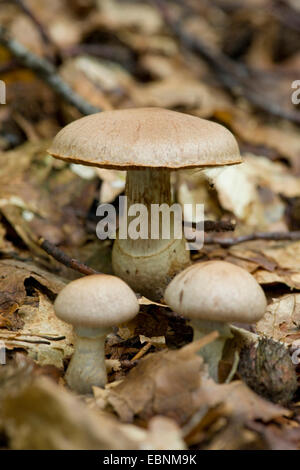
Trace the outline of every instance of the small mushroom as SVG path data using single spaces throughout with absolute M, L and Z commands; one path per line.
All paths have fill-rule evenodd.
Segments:
M 241 159 L 237 143 L 231 132 L 221 125 L 190 115 L 159 108 L 140 108 L 134 109 L 106 111 L 84 117 L 68 125 L 57 134 L 49 151 L 52 156 L 71 162 L 98 167 L 127 170 L 125 195 L 128 199 L 128 209 L 134 204 L 143 204 L 150 215 L 152 204 L 172 204 L 170 181 L 170 171 L 190 168 L 222 166 L 240 163 Z M 184 237 L 180 239 L 174 237 L 172 224 L 169 237 L 164 238 L 161 229 L 156 240 L 151 235 L 151 217 L 141 215 L 142 222 L 147 228 L 147 234 L 145 238 L 132 239 L 118 234 L 114 244 L 112 257 L 114 273 L 123 279 L 136 291 L 154 300 L 160 300 L 167 285 L 175 274 L 190 264 L 189 252 L 186 248 Z M 133 219 L 128 216 L 128 223 Z
M 139 312 L 139 304 L 135 295 L 128 285 L 120 279 L 110 275 L 98 274 L 84 277 L 71 282 L 59 293 L 55 301 L 54 307 L 56 315 L 65 322 L 73 325 L 76 336 L 75 350 L 68 367 L 65 378 L 70 388 L 82 394 L 91 392 L 93 386 L 103 387 L 107 381 L 104 350 L 105 340 L 112 327 L 132 319 Z
M 208 261 L 194 264 L 177 275 L 167 287 L 164 297 L 168 305 L 176 312 L 190 319 L 194 330 L 194 341 L 215 330 L 219 331 L 219 337 L 213 342 L 202 348 L 199 352 L 208 364 L 210 376 L 217 382 L 219 361 L 221 360 L 225 341 L 232 336 L 228 322 L 251 323 L 257 322 L 264 314 L 267 306 L 265 295 L 262 289 L 253 276 L 245 270 L 233 264 L 223 261 Z

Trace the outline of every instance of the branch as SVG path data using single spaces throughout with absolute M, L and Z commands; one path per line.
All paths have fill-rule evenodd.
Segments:
M 85 101 L 82 97 L 72 90 L 70 86 L 58 75 L 56 69 L 49 61 L 34 54 L 26 48 L 24 46 L 8 36 L 6 29 L 0 25 L 0 43 L 8 49 L 15 58 L 24 66 L 32 70 L 54 90 L 58 94 L 67 102 L 77 108 L 82 114 L 87 115 L 101 111 L 101 109 L 97 108 Z
M 295 111 L 282 108 L 279 103 L 274 103 L 271 98 L 269 99 L 262 93 L 257 93 L 257 82 L 253 84 L 253 71 L 249 69 L 246 65 L 241 64 L 234 61 L 221 52 L 217 52 L 202 40 L 191 35 L 182 29 L 181 21 L 175 20 L 171 17 L 169 10 L 166 6 L 165 0 L 152 0 L 154 4 L 158 7 L 161 12 L 166 23 L 185 48 L 203 57 L 216 73 L 220 81 L 225 88 L 229 89 L 231 93 L 234 93 L 244 97 L 255 106 L 264 111 L 275 116 L 289 120 L 296 123 L 300 123 L 300 113 Z
M 230 238 L 226 238 L 206 236 L 204 242 L 206 245 L 211 244 L 218 244 L 223 247 L 227 247 L 249 241 L 258 240 L 270 240 L 277 241 L 281 240 L 292 241 L 296 241 L 300 240 L 300 231 L 292 231 L 290 232 L 267 232 L 255 233 L 247 235 L 236 237 Z
M 43 238 L 39 238 L 38 243 L 41 248 L 49 255 L 59 262 L 68 267 L 85 275 L 100 274 L 99 272 L 75 259 L 70 257 L 59 248 Z
M 95 57 L 99 57 L 108 60 L 112 60 L 119 63 L 124 64 L 125 67 L 129 68 L 133 68 L 134 65 L 132 55 L 129 50 L 122 46 L 110 45 L 102 44 L 88 43 L 86 44 L 80 44 L 69 46 L 60 50 L 61 55 L 67 58 L 85 54 L 90 55 Z
M 236 226 L 236 221 L 230 221 L 222 220 L 218 221 L 208 220 L 204 220 L 204 232 L 223 232 L 234 231 Z M 98 219 L 95 215 L 92 220 L 87 220 L 87 228 L 90 233 L 94 232 L 96 228 Z M 192 221 L 182 220 L 182 224 L 186 227 L 191 227 L 189 228 L 197 229 L 197 223 Z M 119 227 L 119 221 L 117 221 L 115 226 L 113 230 L 117 231 Z
M 42 24 L 27 5 L 22 1 L 24 0 L 12 0 L 13 3 L 17 4 L 19 8 L 23 11 L 23 13 L 27 15 L 34 24 L 38 30 L 44 43 L 47 45 L 53 45 L 51 40 L 46 30 Z
M 236 226 L 236 223 L 232 221 L 222 221 L 205 220 L 204 223 L 204 232 L 221 232 L 234 231 Z M 197 227 L 197 223 L 184 220 L 183 222 L 186 227 L 198 228 Z

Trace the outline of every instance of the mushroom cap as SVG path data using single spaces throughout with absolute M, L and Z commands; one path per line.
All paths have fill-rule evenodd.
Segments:
M 93 166 L 119 169 L 166 168 L 173 169 L 228 165 L 242 162 L 237 143 L 231 132 L 219 124 L 190 115 L 160 108 L 139 108 L 135 109 L 113 110 L 94 114 L 84 117 L 71 123 L 62 129 L 56 136 L 48 152 L 54 157 L 76 163 Z
M 209 261 L 207 262 L 199 262 L 184 270 L 175 277 L 168 286 L 165 292 L 164 298 L 168 305 L 175 311 L 184 316 L 194 319 L 207 320 L 219 322 L 230 322 L 253 323 L 257 321 L 264 315 L 267 304 L 265 295 L 262 289 L 253 276 L 247 271 L 242 268 L 230 263 L 223 261 Z
M 77 327 L 98 328 L 102 328 L 111 327 L 120 324 L 129 320 L 136 316 L 139 310 L 139 304 L 134 293 L 128 285 L 122 280 L 115 276 L 100 274 L 94 274 L 70 282 L 58 295 L 54 304 L 55 313 L 60 319 Z

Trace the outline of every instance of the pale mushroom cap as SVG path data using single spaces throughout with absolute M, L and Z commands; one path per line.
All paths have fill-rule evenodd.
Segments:
M 60 319 L 77 327 L 98 328 L 104 328 L 114 326 L 130 320 L 135 317 L 139 310 L 139 304 L 134 293 L 128 285 L 122 280 L 115 276 L 100 274 L 90 275 L 71 282 L 59 293 L 54 303 L 55 313 Z
M 186 269 L 177 275 L 168 286 L 165 292 L 164 298 L 167 303 L 175 312 L 192 319 L 197 319 L 214 321 L 219 322 L 232 322 L 253 323 L 259 320 L 265 312 L 267 304 L 264 292 L 253 276 L 245 270 L 233 264 L 222 261 L 210 261 L 197 263 Z
M 190 115 L 160 108 L 138 108 L 134 109 L 107 111 L 90 115 L 75 121 L 65 127 L 57 134 L 49 151 L 52 156 L 72 162 L 94 166 L 120 169 L 157 168 L 164 168 L 175 169 L 236 164 L 242 162 L 237 143 L 231 132 L 219 124 Z

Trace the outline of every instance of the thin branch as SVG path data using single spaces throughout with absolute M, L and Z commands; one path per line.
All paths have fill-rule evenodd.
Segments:
M 234 61 L 219 51 L 217 52 L 202 40 L 193 36 L 185 31 L 182 26 L 180 21 L 173 19 L 166 5 L 165 0 L 151 0 L 160 10 L 166 23 L 185 48 L 203 57 L 216 73 L 218 78 L 225 88 L 229 89 L 233 93 L 237 94 L 244 97 L 255 106 L 264 111 L 275 116 L 289 120 L 296 123 L 300 123 L 300 113 L 296 111 L 285 109 L 278 103 L 273 102 L 271 98 L 268 100 L 263 92 L 257 92 L 258 82 L 253 83 L 254 73 L 245 65 Z
M 270 240 L 277 241 L 281 240 L 288 241 L 296 241 L 300 240 L 300 231 L 292 231 L 290 232 L 267 232 L 255 233 L 247 235 L 236 237 L 230 238 L 226 238 L 210 236 L 205 236 L 204 242 L 206 245 L 211 244 L 218 244 L 223 247 L 227 247 L 239 244 L 244 242 L 256 240 Z
M 234 221 L 222 220 L 218 221 L 208 220 L 204 220 L 204 232 L 223 232 L 234 231 L 236 227 L 236 222 Z M 98 219 L 97 216 L 92 216 L 92 220 L 87 220 L 88 229 L 90 233 L 95 231 L 97 224 Z M 182 222 L 186 227 L 190 227 L 197 230 L 197 223 L 191 221 L 183 220 Z M 119 221 L 116 221 L 116 224 L 112 231 L 117 231 L 119 227 Z
M 39 32 L 43 41 L 46 45 L 53 45 L 52 41 L 49 36 L 48 33 L 45 28 L 39 20 L 34 14 L 29 7 L 25 4 L 23 0 L 10 0 L 14 3 L 23 11 L 23 13 L 27 15 L 34 24 Z
M 42 79 L 58 94 L 67 102 L 77 108 L 82 114 L 87 115 L 101 111 L 101 109 L 97 108 L 85 101 L 82 97 L 72 90 L 70 86 L 58 75 L 56 69 L 49 61 L 34 54 L 21 44 L 9 37 L 5 28 L 0 25 L 0 43 L 8 49 L 15 58 L 24 66 L 32 70 Z
M 56 246 L 51 243 L 43 238 L 39 238 L 38 243 L 41 248 L 48 254 L 56 260 L 67 267 L 79 272 L 82 274 L 87 275 L 96 274 L 100 274 L 99 272 L 75 259 L 70 257 L 64 252 Z
M 68 58 L 71 57 L 75 57 L 80 55 L 87 54 L 92 56 L 115 61 L 123 64 L 128 68 L 133 67 L 133 61 L 131 53 L 123 46 L 100 44 L 93 44 L 86 43 L 82 44 L 78 44 L 67 47 L 60 50 L 61 55 Z
M 205 220 L 204 223 L 204 232 L 221 232 L 234 231 L 236 226 L 236 223 L 232 221 L 221 221 L 223 220 L 217 221 L 209 220 Z M 191 225 L 190 226 L 194 228 L 196 228 L 196 223 L 192 222 L 184 221 L 184 224 L 187 226 Z

